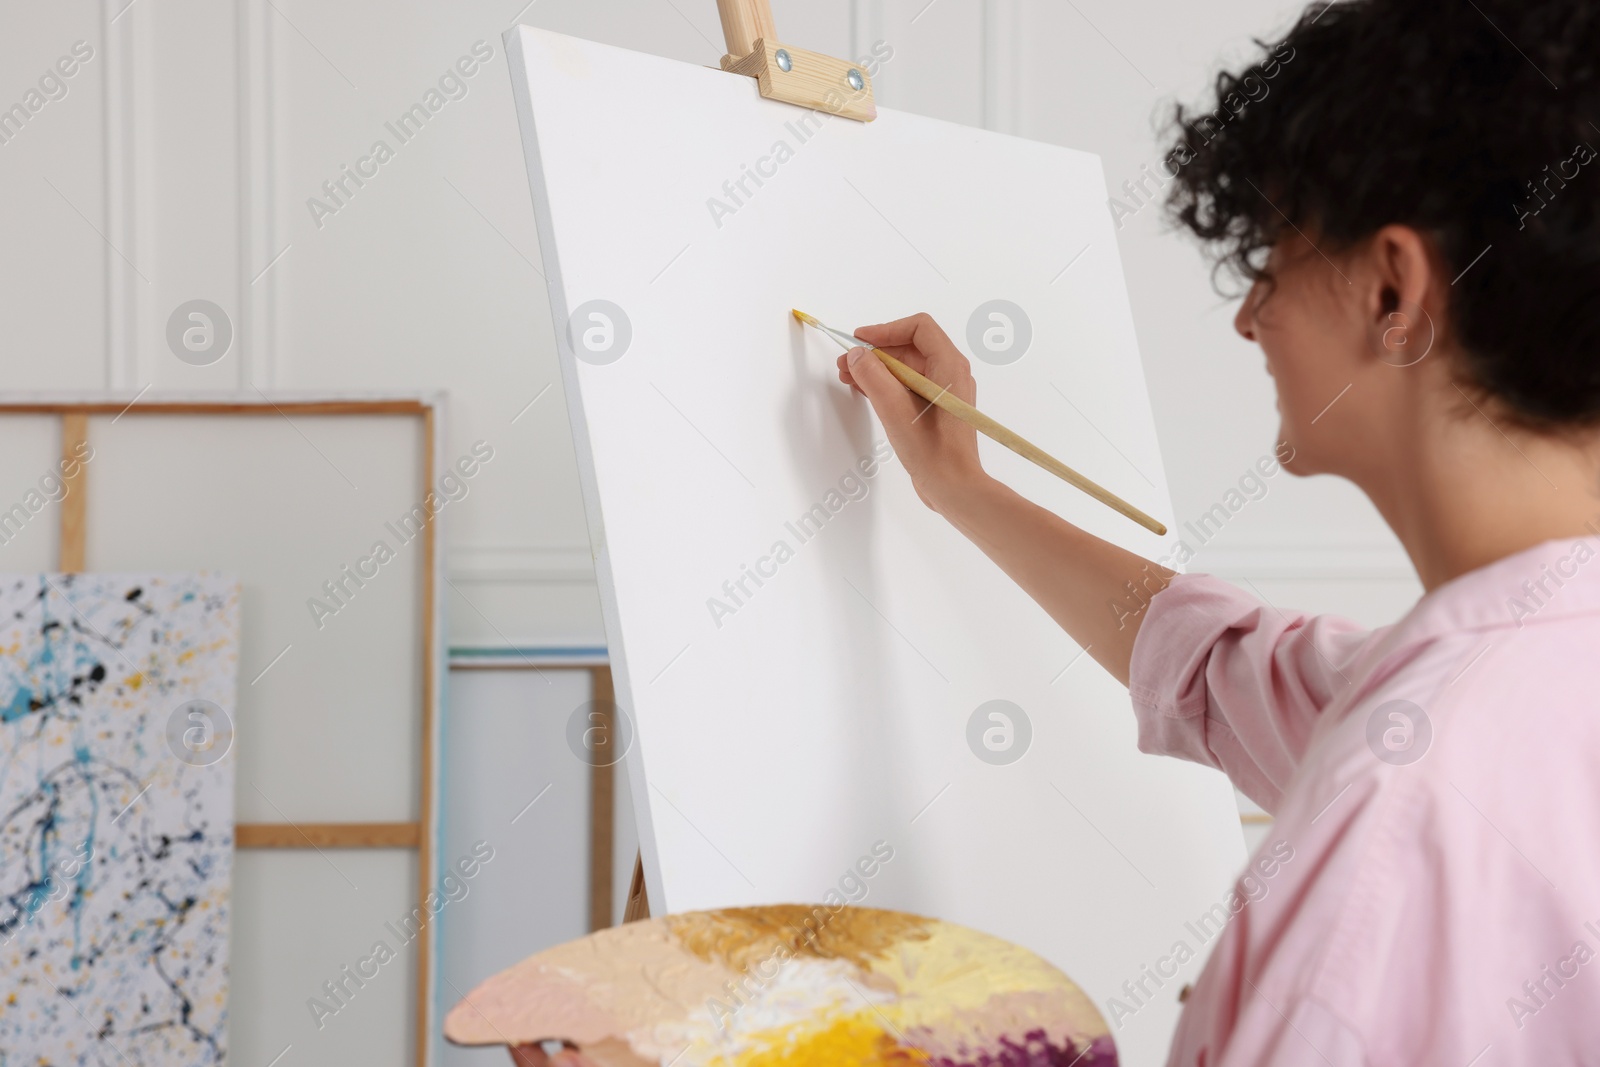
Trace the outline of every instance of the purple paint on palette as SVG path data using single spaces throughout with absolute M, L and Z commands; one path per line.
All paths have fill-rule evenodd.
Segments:
M 999 1051 L 986 1050 L 972 1058 L 934 1057 L 928 1062 L 936 1067 L 1117 1067 L 1118 1059 L 1112 1039 L 1108 1036 L 1099 1037 L 1082 1046 L 1068 1038 L 1062 1045 L 1052 1041 L 1043 1029 L 1028 1032 L 1020 1042 L 1008 1037 L 999 1038 Z

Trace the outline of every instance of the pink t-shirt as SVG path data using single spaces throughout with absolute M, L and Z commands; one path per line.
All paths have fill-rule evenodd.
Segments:
M 1398 623 L 1370 632 L 1344 619 L 1281 611 L 1210 575 L 1180 575 L 1152 601 L 1131 655 L 1130 682 L 1142 749 L 1215 766 L 1276 819 L 1252 864 L 1251 897 L 1219 939 L 1185 1007 L 1168 1064 L 1180 1067 L 1240 1067 L 1269 1064 L 1477 1067 L 1600 1064 L 1600 537 L 1547 541 L 1447 582 L 1427 595 Z

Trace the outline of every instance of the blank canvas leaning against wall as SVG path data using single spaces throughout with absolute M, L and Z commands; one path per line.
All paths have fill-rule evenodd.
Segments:
M 996 322 L 1027 329 L 1021 352 L 974 361 L 982 408 L 1169 525 L 1171 512 L 1097 157 L 888 110 L 864 125 L 761 99 L 749 79 L 522 27 L 507 36 L 551 299 L 584 489 L 620 705 L 636 727 L 629 767 L 653 912 L 824 897 L 829 891 L 972 925 L 1040 950 L 1102 1002 L 1223 894 L 1243 854 L 1233 794 L 1219 774 L 1137 752 L 1127 693 L 984 557 L 919 502 L 864 402 L 836 382 L 833 345 L 799 330 L 787 313 L 795 305 L 843 328 L 927 309 L 970 354 Z M 999 478 L 1075 523 L 1152 558 L 1169 552 L 1165 542 L 985 440 L 984 461 Z M 1177 1015 L 1176 997 L 1141 1012 L 1118 1037 L 1138 1059 L 1155 1057 Z

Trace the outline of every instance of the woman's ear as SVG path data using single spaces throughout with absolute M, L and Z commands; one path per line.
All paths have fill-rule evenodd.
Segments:
M 1429 238 L 1409 226 L 1392 225 L 1381 228 L 1369 241 L 1363 283 L 1368 290 L 1365 313 L 1373 354 L 1381 361 L 1400 368 L 1417 364 L 1431 352 L 1437 339 L 1437 324 L 1443 321 L 1444 289 L 1439 271 L 1442 265 Z

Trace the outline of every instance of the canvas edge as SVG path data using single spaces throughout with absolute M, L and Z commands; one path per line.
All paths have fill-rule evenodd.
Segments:
M 528 175 L 563 386 L 578 469 L 613 682 L 614 705 L 625 714 L 635 705 L 609 552 L 589 430 L 584 408 L 576 359 L 567 340 L 565 325 L 570 313 L 562 277 L 553 217 L 545 182 L 524 43 L 533 35 L 564 36 L 519 24 L 503 34 Z M 643 745 L 635 718 L 632 744 L 624 755 L 632 799 L 648 900 L 653 914 L 666 914 L 669 908 L 656 841 L 652 808 L 644 769 Z

